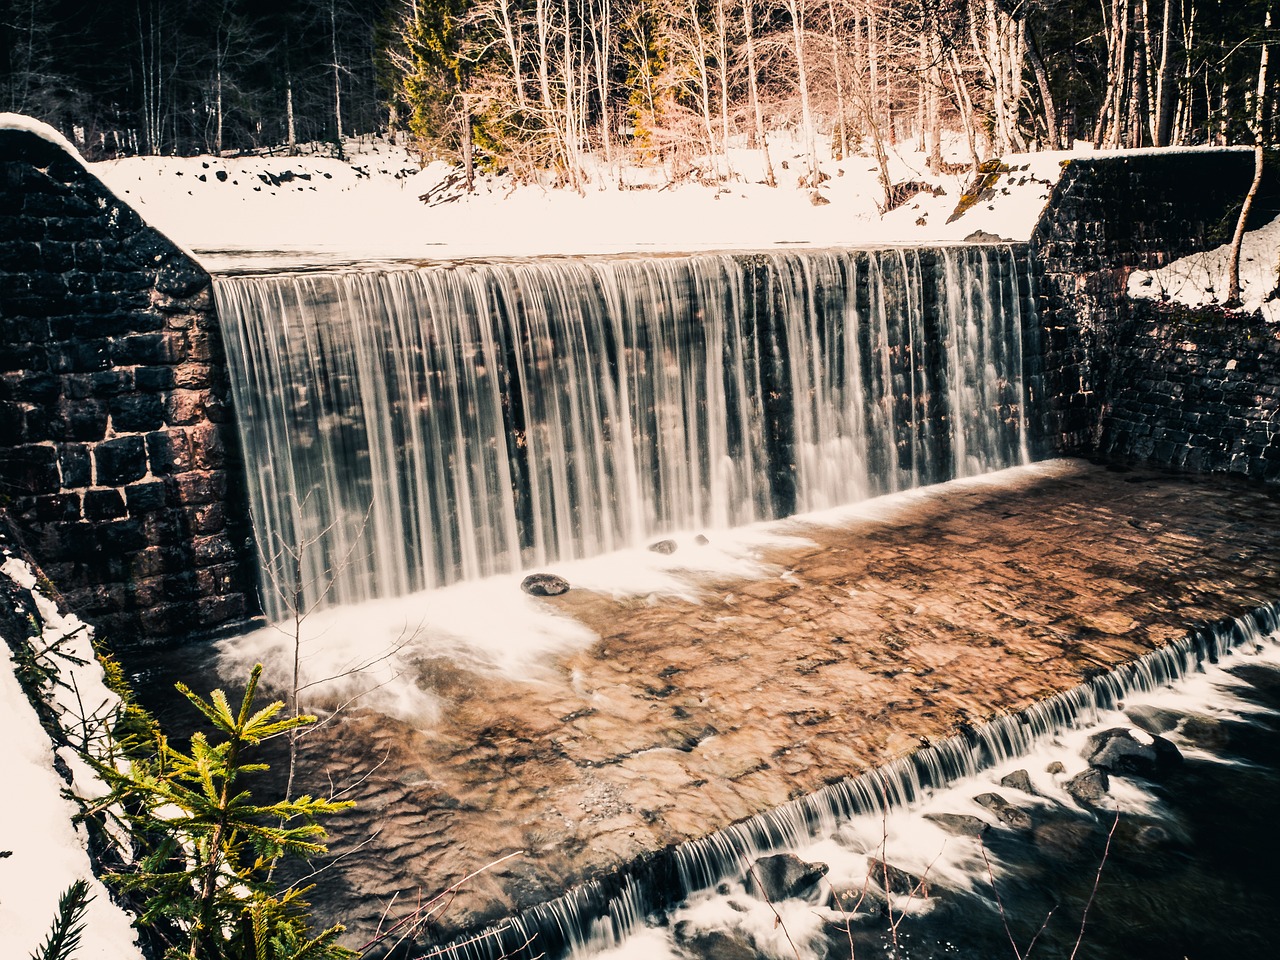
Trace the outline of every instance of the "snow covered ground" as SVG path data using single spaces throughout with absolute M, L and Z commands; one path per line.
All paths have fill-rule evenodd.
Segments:
M 770 249 L 782 246 L 854 246 L 961 241 L 976 231 L 1011 240 L 1027 240 L 1069 153 L 1044 153 L 1008 158 L 1009 172 L 1000 175 L 992 197 L 952 224 L 946 223 L 971 177 L 967 168 L 957 174 L 929 174 L 922 154 L 907 150 L 890 156 L 893 181 L 918 181 L 931 187 L 882 218 L 877 211 L 878 167 L 870 155 L 824 161 L 820 194 L 828 203 L 816 204 L 799 184 L 806 162 L 796 143 L 772 145 L 778 187 L 766 186 L 762 152 L 744 149 L 730 151 L 731 176 L 725 183 L 665 182 L 660 171 L 629 167 L 596 168 L 584 192 L 515 183 L 507 176 L 480 175 L 474 195 L 443 187 L 454 170 L 440 161 L 421 168 L 406 148 L 376 140 L 348 142 L 349 163 L 323 156 L 227 158 L 133 158 L 91 165 L 93 172 L 148 219 L 214 271 L 272 264 L 315 264 L 396 259 L 451 260 L 471 258 Z
M 92 898 L 85 916 L 86 928 L 76 960 L 141 960 L 130 916 L 112 903 L 108 892 L 93 873 L 86 848 L 87 838 L 84 829 L 71 823 L 79 807 L 64 794 L 69 785 L 54 768 L 54 747 L 16 679 L 10 648 L 0 640 L 0 766 L 6 780 L 0 796 L 0 934 L 0 957 L 29 957 L 41 945 L 57 913 L 59 896 L 77 879 L 88 881 Z M 53 686 L 50 699 L 74 741 L 77 736 L 94 736 L 120 701 L 103 684 L 102 671 L 93 653 L 88 628 L 40 593 L 31 567 L 4 548 L 0 574 L 34 596 L 36 611 L 43 628 L 35 642 L 46 648 L 54 646 L 83 665 L 61 657 L 57 661 L 65 686 Z M 57 753 L 72 771 L 76 793 L 86 797 L 100 796 L 101 784 L 73 750 L 63 747 Z
M 1193 306 L 1220 304 L 1227 299 L 1229 244 L 1184 258 L 1153 271 L 1135 271 L 1130 277 L 1128 291 L 1131 296 L 1171 301 Z M 1242 310 L 1250 312 L 1258 309 L 1269 323 L 1280 323 L 1280 301 L 1277 272 L 1280 267 L 1280 217 L 1260 229 L 1246 233 L 1242 249 L 1240 271 Z

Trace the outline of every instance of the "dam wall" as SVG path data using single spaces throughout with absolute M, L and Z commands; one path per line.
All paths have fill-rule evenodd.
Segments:
M 231 630 L 256 612 L 256 571 L 221 338 L 207 272 L 112 193 L 62 146 L 28 130 L 4 129 L 0 131 L 0 498 L 28 547 L 74 611 L 95 623 L 115 643 L 155 642 Z

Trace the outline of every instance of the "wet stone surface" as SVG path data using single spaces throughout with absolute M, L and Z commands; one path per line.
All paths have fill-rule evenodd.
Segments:
M 308 739 L 303 761 L 318 791 L 348 785 L 357 810 L 335 821 L 332 851 L 344 859 L 312 895 L 321 913 L 346 922 L 357 945 L 457 880 L 511 852 L 524 852 L 466 884 L 443 917 L 441 933 L 467 927 L 560 894 L 577 880 L 608 874 L 649 851 L 700 836 L 903 754 L 1002 711 L 1014 711 L 1183 635 L 1194 626 L 1238 615 L 1280 596 L 1280 500 L 1266 488 L 1214 478 L 1119 472 L 1075 462 L 1009 486 L 973 485 L 919 498 L 885 518 L 832 526 L 790 525 L 811 544 L 764 554 L 776 576 L 705 583 L 701 603 L 603 596 L 578 589 L 540 601 L 587 624 L 601 639 L 588 648 L 553 661 L 544 675 L 524 682 L 475 674 L 446 660 L 426 665 L 428 680 L 445 705 L 438 727 L 417 731 L 372 712 L 348 711 Z

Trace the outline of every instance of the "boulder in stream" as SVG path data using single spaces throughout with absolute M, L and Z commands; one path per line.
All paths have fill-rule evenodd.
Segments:
M 975 802 L 989 810 L 1003 823 L 1017 830 L 1028 830 L 1034 825 L 1030 814 L 1009 802 L 999 794 L 993 793 L 985 793 L 973 798 Z
M 529 595 L 543 597 L 556 596 L 566 593 L 570 588 L 568 581 L 557 575 L 545 573 L 535 573 L 525 577 L 521 583 L 521 589 Z
M 746 875 L 745 882 L 747 891 L 753 895 L 774 902 L 792 898 L 809 900 L 816 899 L 820 893 L 819 882 L 828 872 L 828 866 L 823 863 L 809 863 L 791 854 L 778 854 L 757 859 Z
M 1091 767 L 1068 780 L 1063 786 L 1070 796 L 1080 805 L 1087 808 L 1092 808 L 1101 802 L 1108 795 L 1109 785 L 1109 779 L 1105 770 L 1095 767 Z
M 1104 770 L 1109 773 L 1134 774 L 1151 777 L 1180 762 L 1182 757 L 1176 746 L 1165 738 L 1129 728 L 1117 727 L 1090 736 L 1083 754 L 1090 766 Z

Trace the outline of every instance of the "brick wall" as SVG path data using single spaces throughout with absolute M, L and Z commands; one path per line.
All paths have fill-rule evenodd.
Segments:
M 64 149 L 27 131 L 0 130 L 0 496 L 32 552 L 74 610 L 97 623 L 118 645 L 161 641 L 230 629 L 256 612 L 256 575 L 220 336 L 207 273 L 114 196 Z

